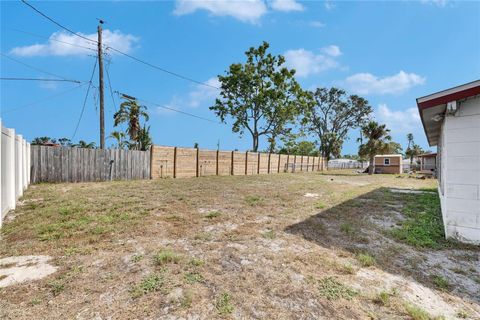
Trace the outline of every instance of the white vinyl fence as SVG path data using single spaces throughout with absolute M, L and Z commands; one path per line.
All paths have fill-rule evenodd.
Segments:
M 17 199 L 22 196 L 24 191 L 30 183 L 30 145 L 22 136 L 15 133 L 15 129 L 6 128 L 1 124 L 0 155 L 0 163 L 1 167 L 0 174 L 1 185 L 0 190 L 1 196 L 0 205 L 1 209 L 0 216 L 0 228 L 6 214 L 11 210 L 15 208 Z

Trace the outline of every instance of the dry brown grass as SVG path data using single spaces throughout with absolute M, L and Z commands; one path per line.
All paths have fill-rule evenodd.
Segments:
M 2 230 L 0 256 L 39 254 L 52 256 L 60 271 L 43 280 L 0 289 L 0 318 L 30 319 L 91 318 L 162 318 L 168 315 L 183 317 L 198 315 L 201 319 L 222 318 L 333 318 L 352 319 L 406 317 L 402 302 L 377 304 L 356 275 L 358 270 L 364 268 L 356 259 L 359 254 L 375 256 L 375 264 L 368 269 L 412 276 L 420 283 L 435 290 L 432 278 L 405 264 L 406 256 L 423 256 L 422 251 L 399 243 L 370 219 L 390 215 L 390 205 L 402 204 L 402 195 L 393 195 L 384 188 L 432 188 L 436 182 L 381 175 L 373 176 L 345 174 L 333 175 L 325 175 L 313 173 L 143 181 L 69 184 L 43 184 L 31 186 L 25 195 L 13 221 L 7 222 Z M 472 312 L 471 305 L 479 301 L 458 283 L 456 292 L 441 292 Z M 478 255 L 478 251 L 466 248 L 462 254 Z M 317 198 L 304 197 L 304 193 L 317 193 Z M 474 258 L 460 263 L 476 265 Z

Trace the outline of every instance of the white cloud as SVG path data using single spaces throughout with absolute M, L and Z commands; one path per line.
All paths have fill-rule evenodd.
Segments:
M 286 12 L 293 11 L 302 11 L 305 9 L 303 5 L 299 3 L 295 0 L 271 0 L 270 3 L 271 8 L 278 11 L 282 11 Z
M 240 1 L 232 0 L 234 1 L 220 0 L 200 0 L 196 1 L 188 0 L 177 0 L 174 12 L 177 15 L 184 15 L 191 14 L 199 10 L 205 10 L 216 16 L 231 16 L 241 21 L 246 22 L 255 23 L 267 12 L 267 8 L 263 0 L 244 0 Z
M 347 77 L 343 84 L 346 88 L 355 93 L 364 95 L 369 94 L 398 94 L 404 92 L 414 86 L 425 84 L 425 78 L 413 73 L 407 73 L 401 70 L 398 74 L 381 78 L 369 73 L 358 73 L 351 76 Z
M 334 9 L 337 6 L 332 2 L 334 1 L 327 0 L 324 2 L 324 6 L 328 11 L 329 9 L 329 11 Z
M 390 130 L 391 128 L 392 134 L 404 134 L 417 131 L 422 126 L 419 114 L 417 108 L 414 107 L 403 110 L 397 111 L 392 110 L 385 104 L 380 104 L 376 110 L 374 111 L 376 120 L 381 123 L 385 123 Z
M 320 21 L 316 20 L 314 21 L 310 21 L 309 24 L 311 27 L 319 28 L 322 28 L 326 26 L 326 24 Z
M 213 77 L 204 82 L 210 86 L 199 85 L 195 85 L 193 89 L 188 93 L 180 98 L 178 95 L 173 96 L 170 102 L 165 106 L 175 109 L 196 108 L 207 105 L 213 105 L 215 99 L 218 95 L 219 91 L 218 89 L 221 85 L 217 77 Z M 162 114 L 169 114 L 173 113 L 173 111 L 163 108 L 158 107 L 156 111 Z
M 58 56 L 81 55 L 91 54 L 92 51 L 81 47 L 91 48 L 96 51 L 97 47 L 95 43 L 89 41 L 68 33 L 61 31 L 52 34 L 47 42 L 43 44 L 37 44 L 26 46 L 14 47 L 9 53 L 19 56 Z M 124 52 L 130 52 L 135 44 L 140 39 L 130 34 L 125 34 L 117 30 L 113 31 L 107 29 L 103 31 L 103 43 Z M 89 39 L 97 40 L 97 34 L 88 34 L 78 33 L 81 35 Z
M 195 108 L 207 102 L 212 103 L 217 96 L 219 92 L 219 90 L 213 87 L 219 88 L 221 84 L 216 76 L 212 78 L 208 79 L 205 83 L 212 87 L 201 85 L 196 85 L 196 88 L 189 93 L 185 102 L 187 106 Z
M 267 13 L 269 9 L 285 12 L 296 11 L 302 11 L 306 8 L 296 0 L 195 0 L 176 0 L 176 4 L 173 13 L 180 16 L 183 15 L 191 14 L 199 10 L 203 10 L 207 11 L 214 16 L 231 16 L 243 22 L 257 23 L 261 17 Z
M 423 4 L 431 4 L 435 5 L 439 7 L 445 7 L 447 5 L 448 1 L 449 0 L 421 0 L 420 2 Z
M 335 56 L 324 54 L 316 54 L 311 51 L 303 49 L 297 49 L 295 50 L 289 50 L 284 53 L 285 58 L 287 66 L 296 70 L 296 75 L 300 77 L 306 77 L 313 74 L 317 74 L 327 70 L 337 68 L 339 67 L 339 63 L 335 60 Z M 329 46 L 321 49 L 322 53 L 325 49 L 328 51 Z M 340 52 L 339 48 L 337 52 Z
M 333 57 L 336 57 L 341 55 L 342 53 L 339 47 L 335 45 L 330 45 L 321 49 L 322 52 Z

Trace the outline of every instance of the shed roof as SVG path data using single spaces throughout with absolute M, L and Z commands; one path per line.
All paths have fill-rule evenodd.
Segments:
M 435 116 L 440 115 L 444 115 L 447 103 L 461 100 L 478 95 L 480 95 L 480 80 L 474 81 L 458 86 L 434 93 L 423 97 L 417 98 L 417 104 L 419 112 L 426 136 L 430 146 L 434 146 L 437 145 L 440 134 L 440 130 L 442 122 L 438 118 L 434 120 Z
M 387 154 L 383 155 L 375 155 L 375 157 L 403 157 L 403 155 L 399 154 Z

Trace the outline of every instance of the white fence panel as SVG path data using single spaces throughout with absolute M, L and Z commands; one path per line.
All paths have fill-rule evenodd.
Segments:
M 1 182 L 0 191 L 1 196 L 0 203 L 1 212 L 0 213 L 0 228 L 5 216 L 10 210 L 15 209 L 16 201 L 23 193 L 30 183 L 30 144 L 20 135 L 16 135 L 14 129 L 6 128 L 1 125 L 0 154 L 0 178 Z

